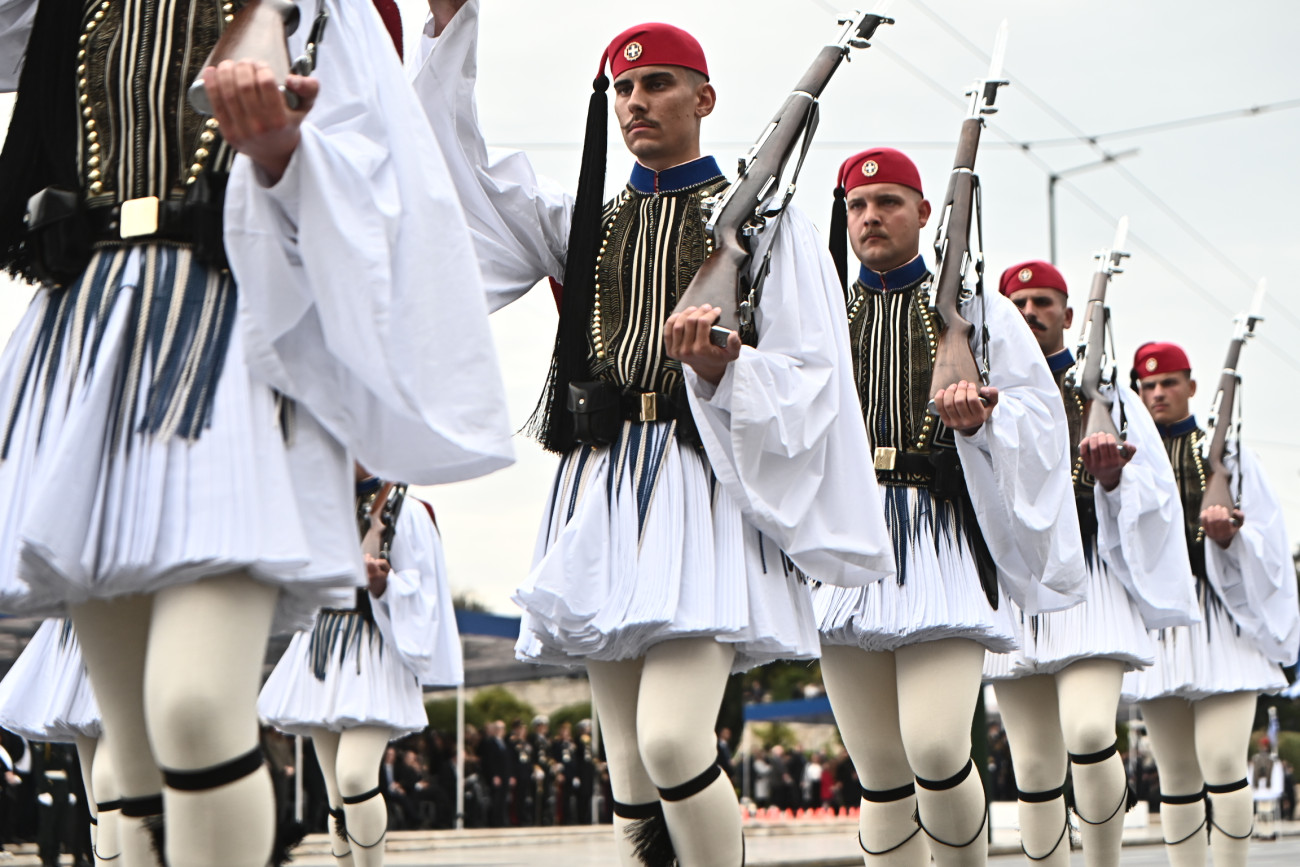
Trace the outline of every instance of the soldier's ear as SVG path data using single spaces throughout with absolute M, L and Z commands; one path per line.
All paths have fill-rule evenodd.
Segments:
M 1197 384 L 1196 380 L 1192 379 L 1189 374 L 1189 398 L 1194 397 L 1197 391 Z
M 1072 326 L 1073 318 L 1073 308 L 1066 306 L 1065 313 L 1063 321 L 1064 328 L 1068 329 Z

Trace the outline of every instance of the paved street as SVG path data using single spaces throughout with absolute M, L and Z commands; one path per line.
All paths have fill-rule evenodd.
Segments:
M 612 851 L 609 828 L 592 829 L 581 828 L 493 831 L 394 833 L 389 838 L 385 863 L 394 867 L 610 867 Z M 746 830 L 747 867 L 858 867 L 862 862 L 856 848 L 854 824 L 846 822 L 769 826 L 750 825 Z M 1282 839 L 1274 842 L 1252 841 L 1249 867 L 1296 867 L 1300 862 L 1300 823 L 1285 823 Z M 1163 847 L 1151 843 L 1158 838 L 1159 826 L 1128 830 L 1121 860 L 1122 867 L 1168 867 Z M 312 835 L 295 854 L 291 867 L 337 867 L 329 855 L 324 835 Z M 990 864 L 1019 867 L 1026 863 L 1015 844 L 1015 832 L 999 832 L 991 853 Z M 28 846 L 14 858 L 0 860 L 2 867 L 39 867 L 40 862 Z M 1082 853 L 1076 849 L 1071 859 L 1072 867 L 1083 867 Z

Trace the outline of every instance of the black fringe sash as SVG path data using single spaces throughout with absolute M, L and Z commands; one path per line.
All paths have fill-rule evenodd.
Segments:
M 322 609 L 317 617 L 309 642 L 309 653 L 313 674 L 317 680 L 324 681 L 329 668 L 341 666 L 349 651 L 353 651 L 356 658 L 356 674 L 361 675 L 361 655 L 363 643 L 372 646 L 377 645 L 381 659 L 384 651 L 384 642 L 371 613 L 367 598 L 365 609 Z M 367 591 L 358 589 L 358 598 Z
M 937 337 L 936 325 L 930 317 L 928 291 L 933 277 L 927 273 L 910 285 L 883 292 L 856 282 L 850 291 L 848 312 L 855 381 L 872 450 L 892 448 L 900 454 L 924 456 L 956 452 L 954 433 L 926 410 Z M 909 543 L 919 525 L 929 527 L 938 546 L 941 540 L 957 544 L 968 541 L 977 567 L 981 585 L 993 609 L 998 605 L 996 569 L 964 485 L 955 496 L 931 495 L 934 470 L 900 466 L 893 470 L 877 470 L 877 478 L 884 494 L 886 516 L 894 546 L 900 587 L 906 582 Z M 909 506 L 905 488 L 916 488 L 923 492 L 915 505 Z
M 22 279 L 35 280 L 23 221 L 28 197 L 49 186 L 78 191 L 90 206 L 109 206 L 146 195 L 179 202 L 201 174 L 208 173 L 218 189 L 234 155 L 220 135 L 215 119 L 201 117 L 188 104 L 185 93 L 235 11 L 243 7 L 243 0 L 40 0 L 25 56 L 16 105 L 0 160 L 0 266 Z
M 40 413 L 42 430 L 53 401 L 71 402 L 75 391 L 92 375 L 113 375 L 116 399 L 113 419 L 113 453 L 123 444 L 129 452 L 133 433 L 147 433 L 163 440 L 173 436 L 194 440 L 210 424 L 213 399 L 226 357 L 236 313 L 236 287 L 228 273 L 214 271 L 195 261 L 189 249 L 165 246 L 140 247 L 140 278 L 128 300 L 126 349 L 122 363 L 113 371 L 96 371 L 96 364 L 108 323 L 123 294 L 124 270 L 131 248 L 110 248 L 96 252 L 82 277 L 68 290 L 42 290 L 34 303 L 44 305 L 40 324 L 33 334 L 22 363 L 22 375 L 9 406 L 0 459 L 8 457 L 16 424 L 25 412 Z M 70 365 L 67 394 L 54 394 L 55 383 L 64 365 Z

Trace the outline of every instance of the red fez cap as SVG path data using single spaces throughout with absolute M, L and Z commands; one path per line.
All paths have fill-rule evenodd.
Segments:
M 1149 342 L 1139 347 L 1134 358 L 1133 373 L 1140 378 L 1165 373 L 1191 370 L 1188 358 L 1183 349 L 1176 344 L 1163 342 Z
M 1009 297 L 1013 293 L 1022 289 L 1041 288 L 1056 290 L 1068 296 L 1068 291 L 1065 279 L 1058 269 L 1049 263 L 1041 260 L 1031 260 L 1008 268 L 1002 273 L 999 286 L 1001 294 Z
M 839 171 L 837 185 L 847 193 L 859 186 L 881 183 L 895 183 L 909 187 L 924 195 L 919 172 L 913 161 L 897 149 L 880 147 L 867 150 L 854 155 L 844 162 Z
M 394 0 L 372 0 L 393 42 L 400 59 L 404 57 L 402 23 L 399 8 Z
M 634 26 L 619 34 L 605 50 L 598 75 L 603 73 L 606 61 L 610 64 L 611 78 L 615 79 L 624 72 L 637 67 L 666 65 L 684 67 L 699 72 L 707 79 L 709 75 L 703 49 L 695 38 L 685 31 L 672 25 L 661 23 L 647 23 Z

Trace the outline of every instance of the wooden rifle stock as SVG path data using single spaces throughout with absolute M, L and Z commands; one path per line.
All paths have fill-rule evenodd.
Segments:
M 287 37 L 296 30 L 300 19 L 299 9 L 292 0 L 250 0 L 233 18 L 223 32 L 204 63 L 204 68 L 217 65 L 226 60 L 254 60 L 264 62 L 268 65 L 290 108 L 297 108 L 299 100 L 295 94 L 283 88 L 290 70 L 290 60 Z M 204 115 L 213 115 L 213 109 L 201 77 L 191 85 L 187 98 L 194 109 Z
M 934 366 L 928 394 L 932 398 L 936 393 L 962 381 L 981 384 L 982 378 L 970 344 L 974 326 L 961 315 L 959 307 L 966 266 L 970 258 L 970 233 L 974 194 L 974 179 L 973 172 L 983 121 L 976 116 L 963 121 L 957 153 L 946 196 L 944 234 L 940 243 L 941 259 L 931 303 L 942 319 L 942 329 L 939 335 Z
M 1096 433 L 1107 433 L 1122 443 L 1122 437 L 1111 416 L 1113 401 L 1103 394 L 1101 390 L 1104 343 L 1108 313 L 1105 302 L 1110 275 L 1104 264 L 1094 277 L 1088 302 L 1088 317 L 1083 356 L 1083 369 L 1080 381 L 1080 388 L 1088 404 L 1081 439 Z
M 715 248 L 680 297 L 673 312 L 707 304 L 721 311 L 710 337 L 715 344 L 725 347 L 728 337 L 754 315 L 763 274 L 756 277 L 757 286 L 750 286 L 749 270 L 755 255 L 770 248 L 775 223 L 780 220 L 794 188 L 793 181 L 782 192 L 778 187 L 787 164 L 800 142 L 811 137 L 815 129 L 817 100 L 852 47 L 864 47 L 879 25 L 893 20 L 874 13 L 840 20 L 848 25 L 838 41 L 824 46 L 741 164 L 740 175 L 716 204 L 706 226 Z M 762 210 L 767 202 L 774 203 L 767 211 Z
M 1230 513 L 1237 506 L 1230 490 L 1231 474 L 1225 463 L 1228 430 L 1231 426 L 1238 380 L 1236 370 L 1245 336 L 1236 336 L 1230 343 L 1219 385 L 1219 391 L 1216 402 L 1215 423 L 1211 432 L 1207 459 L 1209 475 L 1202 498 L 1201 509 L 1216 505 L 1225 507 Z

